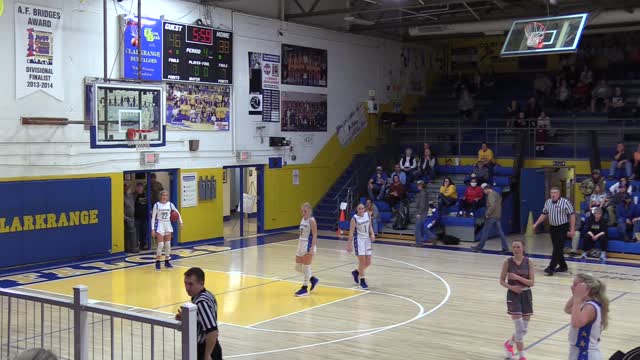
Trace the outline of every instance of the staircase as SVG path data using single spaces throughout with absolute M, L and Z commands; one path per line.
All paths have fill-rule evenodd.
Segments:
M 364 188 L 363 186 L 375 168 L 375 161 L 374 157 L 368 154 L 356 154 L 351 164 L 347 167 L 336 181 L 316 206 L 314 210 L 314 216 L 317 222 L 319 230 L 326 230 L 335 231 L 339 215 L 339 206 L 341 202 L 348 202 L 347 216 L 354 201 Z

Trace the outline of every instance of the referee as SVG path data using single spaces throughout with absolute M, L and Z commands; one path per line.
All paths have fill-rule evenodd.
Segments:
M 205 276 L 203 270 L 197 267 L 193 267 L 184 272 L 184 283 L 186 291 L 191 298 L 191 302 L 197 306 L 197 360 L 222 360 L 222 351 L 218 339 L 219 334 L 217 324 L 217 303 L 213 294 L 206 290 L 204 286 Z M 181 321 L 181 315 L 179 311 L 175 318 Z
M 551 276 L 556 272 L 566 272 L 568 268 L 564 258 L 563 248 L 566 237 L 573 238 L 575 231 L 575 214 L 574 209 L 569 200 L 561 197 L 559 188 L 553 187 L 550 191 L 550 199 L 547 200 L 540 216 L 533 226 L 534 231 L 537 229 L 538 225 L 542 223 L 548 218 L 550 226 L 550 233 L 553 246 L 552 258 L 549 265 L 544 271 L 545 275 Z

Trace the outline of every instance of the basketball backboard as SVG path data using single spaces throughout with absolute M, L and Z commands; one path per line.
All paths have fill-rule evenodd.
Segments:
M 587 14 L 572 15 L 521 20 L 514 21 L 505 41 L 501 54 L 502 57 L 515 56 L 521 56 L 558 53 L 572 52 L 576 51 L 579 41 L 587 19 Z
M 91 148 L 131 147 L 131 143 L 127 137 L 127 132 L 131 130 L 149 130 L 143 134 L 151 147 L 165 146 L 165 136 L 164 105 L 164 92 L 162 86 L 151 86 L 95 83 L 92 92 L 94 112 L 93 114 L 94 124 L 91 128 Z

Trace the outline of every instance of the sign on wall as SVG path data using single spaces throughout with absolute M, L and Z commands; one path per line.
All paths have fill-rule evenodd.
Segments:
M 18 99 L 38 91 L 42 91 L 62 101 L 64 100 L 63 63 L 63 13 L 61 9 L 49 8 L 35 5 L 15 3 L 15 12 L 16 98 Z
M 231 87 L 223 85 L 216 85 L 177 83 L 167 83 L 166 116 L 166 122 L 169 130 L 187 130 L 218 131 L 229 130 L 231 102 Z
M 111 178 L 94 178 L 92 179 L 80 179 L 10 182 L 0 183 L 0 193 L 13 195 L 4 198 L 0 218 L 0 241 L 3 245 L 3 250 L 0 254 L 0 268 L 80 257 L 110 252 L 112 245 L 111 190 Z
M 138 58 L 138 17 L 129 15 L 131 16 L 124 16 L 123 37 L 124 44 L 123 61 L 124 78 L 150 80 L 158 81 L 162 80 L 162 21 L 159 19 L 141 17 L 140 51 L 142 55 L 139 63 Z M 139 75 L 139 66 L 140 68 L 140 78 Z
M 182 197 L 180 204 L 182 208 L 189 207 L 194 207 L 198 205 L 198 192 L 197 173 L 184 173 L 181 175 Z
M 262 121 L 271 122 L 278 122 L 280 117 L 280 72 L 281 68 L 280 61 L 280 56 L 253 52 L 249 52 L 249 80 L 250 84 L 249 89 L 249 115 L 262 115 Z
M 292 92 L 282 91 L 282 104 L 281 131 L 312 132 L 327 132 L 327 95 L 323 94 Z
M 327 87 L 327 71 L 328 67 L 327 58 L 327 50 L 292 45 L 282 44 L 282 84 L 291 85 L 322 87 Z
M 352 110 L 345 120 L 344 120 L 337 126 L 336 131 L 337 132 L 339 141 L 342 147 L 345 147 L 351 143 L 367 126 L 366 104 L 361 103 Z

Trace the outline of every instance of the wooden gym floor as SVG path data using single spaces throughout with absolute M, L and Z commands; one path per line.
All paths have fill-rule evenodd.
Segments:
M 512 333 L 513 325 L 505 310 L 506 291 L 498 284 L 498 275 L 505 256 L 474 253 L 466 250 L 468 243 L 458 249 L 422 248 L 375 243 L 373 264 L 366 276 L 370 289 L 365 291 L 355 287 L 350 273 L 356 265 L 356 257 L 345 252 L 345 241 L 321 239 L 313 265 L 314 273 L 321 281 L 311 297 L 296 298 L 292 295 L 300 286 L 301 276 L 293 270 L 296 241 L 294 232 L 263 237 L 253 243 L 248 239 L 231 250 L 185 256 L 174 261 L 175 270 L 154 271 L 152 263 L 48 281 L 25 284 L 17 289 L 69 295 L 74 285 L 88 285 L 90 299 L 152 312 L 161 316 L 171 316 L 180 304 L 188 300 L 182 285 L 182 274 L 188 267 L 198 266 L 206 270 L 206 285 L 217 297 L 219 305 L 220 339 L 226 359 L 368 359 L 504 359 L 502 344 Z M 603 359 L 619 349 L 627 350 L 640 344 L 636 334 L 640 320 L 640 267 L 634 264 L 608 265 L 569 261 L 570 273 L 544 277 L 541 272 L 549 260 L 536 257 L 536 284 L 533 290 L 535 311 L 526 339 L 528 359 L 567 359 L 567 337 L 569 316 L 563 313 L 563 307 L 570 294 L 571 275 L 583 271 L 602 277 L 607 283 L 611 300 L 610 327 L 602 334 Z M 544 236 L 529 242 L 530 250 L 537 246 L 545 248 Z M 490 240 L 490 249 L 496 246 L 496 240 Z

